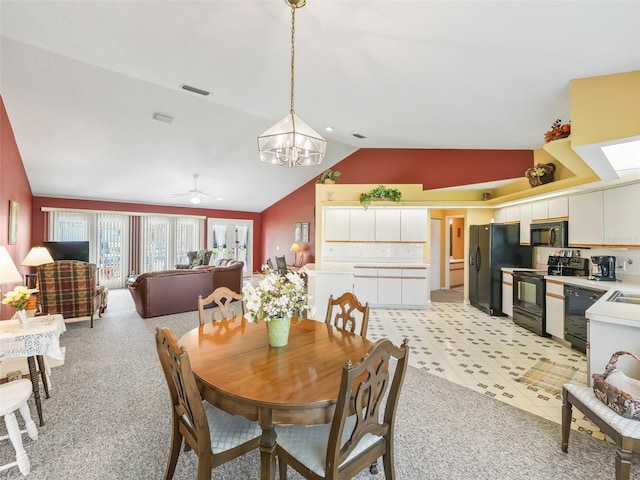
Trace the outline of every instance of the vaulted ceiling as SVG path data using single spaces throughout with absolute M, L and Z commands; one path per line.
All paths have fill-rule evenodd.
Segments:
M 555 119 L 570 120 L 569 80 L 639 69 L 640 2 L 630 1 L 384 1 L 310 0 L 296 15 L 295 112 L 328 140 L 328 154 L 322 166 L 291 169 L 260 164 L 256 137 L 289 111 L 290 9 L 280 0 L 240 1 L 0 1 L 0 89 L 34 195 L 188 206 L 188 198 L 171 196 L 193 189 L 193 174 L 199 174 L 198 189 L 223 199 L 205 198 L 200 207 L 259 212 L 359 148 L 539 149 L 544 133 Z M 205 97 L 182 89 L 183 83 L 211 92 Z M 154 112 L 173 117 L 172 124 L 152 120 Z

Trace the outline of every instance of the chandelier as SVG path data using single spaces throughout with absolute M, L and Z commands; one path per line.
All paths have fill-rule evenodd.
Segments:
M 290 167 L 314 165 L 320 164 L 325 155 L 327 142 L 294 112 L 294 89 L 295 25 L 295 12 L 297 8 L 301 8 L 306 4 L 306 0 L 284 0 L 291 8 L 291 60 L 290 83 L 290 112 L 284 117 L 258 137 L 258 144 L 261 162 Z

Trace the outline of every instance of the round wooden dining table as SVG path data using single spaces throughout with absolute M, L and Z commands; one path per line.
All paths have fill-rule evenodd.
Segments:
M 259 422 L 262 432 L 260 443 L 261 460 L 260 479 L 273 480 L 275 473 L 275 449 L 277 438 L 275 423 L 309 425 L 331 422 L 341 379 L 341 371 L 348 359 L 357 364 L 373 344 L 365 338 L 314 320 L 292 320 L 289 342 L 285 347 L 270 347 L 265 322 L 255 323 L 241 317 L 204 324 L 186 333 L 179 341 L 188 353 L 193 372 L 204 399 L 229 413 L 238 414 Z

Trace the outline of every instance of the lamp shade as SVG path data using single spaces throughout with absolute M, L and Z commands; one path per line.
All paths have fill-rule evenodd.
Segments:
M 325 155 L 327 142 L 295 113 L 291 112 L 257 138 L 261 160 L 266 163 L 290 167 L 316 165 L 321 163 Z
M 23 266 L 38 266 L 47 263 L 53 262 L 54 260 L 51 255 L 47 248 L 43 247 L 33 247 L 28 254 L 24 259 L 21 264 Z
M 0 246 L 0 285 L 5 284 L 22 283 L 23 279 L 21 274 L 18 270 L 5 246 Z
M 294 242 L 290 248 L 290 251 L 298 253 L 297 252 L 303 251 L 299 243 L 295 242 Z

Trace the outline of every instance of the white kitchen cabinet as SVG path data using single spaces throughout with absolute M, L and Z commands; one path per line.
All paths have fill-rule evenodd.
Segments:
M 376 211 L 373 209 L 354 208 L 356 209 L 351 209 L 350 218 L 350 241 L 375 241 L 376 229 Z
M 428 294 L 429 290 L 428 279 L 428 270 L 426 266 L 425 267 L 405 268 L 402 269 L 402 305 L 410 305 L 423 306 L 428 303 Z
M 428 269 L 427 265 L 405 266 L 388 266 L 380 265 L 374 266 L 360 265 L 354 267 L 354 292 L 356 296 L 363 304 L 367 302 L 372 306 L 378 305 L 385 306 L 426 306 L 429 302 Z
M 629 246 L 636 246 L 640 245 L 640 184 L 633 184 L 604 190 L 603 195 L 604 206 L 603 207 L 603 223 L 604 238 L 603 240 L 606 245 L 616 246 L 620 245 Z
M 428 209 L 424 208 L 404 208 L 400 210 L 400 240 L 407 242 L 427 242 L 427 228 L 429 220 Z
M 513 315 L 513 277 L 511 272 L 502 272 L 502 310 L 504 314 L 511 318 Z
M 493 215 L 493 221 L 496 223 L 503 223 L 505 222 L 506 214 L 505 208 L 498 208 L 494 210 Z
M 548 220 L 563 220 L 568 218 L 568 197 L 564 196 L 552 198 L 548 200 Z
M 368 209 L 367 211 L 372 210 L 375 214 L 375 241 L 401 241 L 401 213 L 400 209 L 394 208 L 380 208 L 378 209 Z
M 333 271 L 329 270 L 323 271 L 309 270 L 308 275 L 308 292 L 311 297 L 310 304 L 312 307 L 312 312 L 308 317 L 320 321 L 324 321 L 325 319 L 329 296 L 332 295 L 336 298 L 346 292 L 353 292 L 353 272 L 349 271 Z
M 548 204 L 548 200 L 542 200 L 540 201 L 533 202 L 529 205 L 531 205 L 531 209 L 532 221 L 547 221 L 549 217 Z
M 324 240 L 327 241 L 349 241 L 350 237 L 350 209 L 346 208 L 324 208 L 324 220 L 323 224 Z
M 564 340 L 564 318 L 565 314 L 564 309 L 564 283 L 556 280 L 546 279 L 546 332 L 551 335 Z
M 603 245 L 603 191 L 592 192 L 570 196 L 568 200 L 569 212 L 569 246 L 599 246 Z
M 516 205 L 514 206 L 505 207 L 505 214 L 504 223 L 516 223 L 520 221 L 520 206 Z
M 378 272 L 377 268 L 371 267 L 354 267 L 354 293 L 360 302 L 363 304 L 367 302 L 371 305 L 378 304 Z
M 378 268 L 378 286 L 377 303 L 381 305 L 402 305 L 402 270 L 398 268 Z
M 532 219 L 532 205 L 529 203 L 520 205 L 520 245 L 530 245 L 530 227 Z

